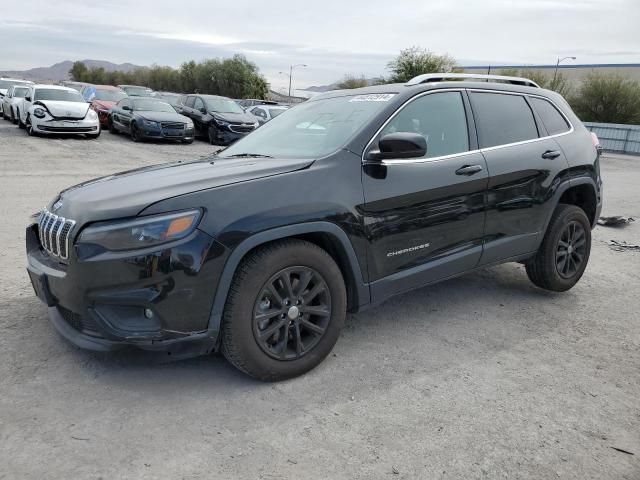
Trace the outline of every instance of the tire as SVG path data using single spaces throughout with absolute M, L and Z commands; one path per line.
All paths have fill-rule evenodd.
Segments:
M 217 129 L 214 125 L 209 125 L 208 129 L 207 130 L 207 136 L 208 140 L 211 145 L 216 145 Z
M 119 133 L 115 126 L 111 117 L 109 117 L 108 120 L 108 129 L 111 134 L 117 134 Z
M 26 127 L 24 123 L 22 121 L 20 116 L 20 112 L 18 109 L 17 111 L 18 127 L 22 129 L 24 129 Z
M 140 136 L 138 127 L 137 127 L 136 123 L 132 123 L 130 129 L 130 133 L 131 139 L 135 142 L 139 142 L 142 140 Z
M 10 112 L 11 113 L 10 118 L 11 122 L 14 124 L 18 123 L 17 122 L 16 115 L 15 117 L 14 113 L 12 108 Z
M 221 347 L 222 352 L 229 362 L 244 373 L 263 381 L 277 381 L 301 375 L 314 368 L 330 353 L 338 338 L 345 321 L 347 300 L 344 281 L 340 270 L 330 255 L 324 250 L 312 243 L 300 240 L 283 240 L 259 248 L 242 261 L 236 272 L 228 295 L 222 320 Z M 289 279 L 296 305 L 292 299 L 287 305 L 286 300 L 290 295 L 281 280 L 284 276 Z M 307 344 L 298 348 L 297 338 L 303 338 Z M 276 294 L 269 293 L 267 285 L 272 285 Z M 259 333 L 267 331 L 273 332 L 265 336 Z M 264 316 L 264 310 L 271 312 L 270 316 Z
M 94 140 L 100 137 L 101 133 L 101 129 L 99 129 L 97 134 L 91 134 L 87 135 L 88 138 Z
M 581 278 L 588 263 L 591 247 L 591 225 L 584 211 L 575 205 L 559 204 L 554 213 L 548 227 L 541 245 L 534 258 L 526 263 L 526 271 L 529 278 L 536 286 L 550 291 L 561 292 L 571 289 Z
M 31 121 L 30 114 L 27 114 L 27 116 L 25 124 L 26 131 L 28 135 L 33 137 L 38 136 L 38 133 L 34 130 L 33 129 Z

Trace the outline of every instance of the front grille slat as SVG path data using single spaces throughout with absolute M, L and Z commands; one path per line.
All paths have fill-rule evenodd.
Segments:
M 38 235 L 42 248 L 50 254 L 63 259 L 68 259 L 70 236 L 76 221 L 60 217 L 45 210 L 42 211 L 38 224 Z

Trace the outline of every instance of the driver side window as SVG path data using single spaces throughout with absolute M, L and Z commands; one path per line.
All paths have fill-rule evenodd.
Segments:
M 194 106 L 193 108 L 197 111 L 201 111 L 201 109 L 204 109 L 204 103 L 202 99 L 200 98 L 196 98 L 195 101 Z
M 379 137 L 392 133 L 403 132 L 418 133 L 425 137 L 427 144 L 427 153 L 426 158 L 436 157 L 465 152 L 469 150 L 469 140 L 465 110 L 461 92 L 443 92 L 424 95 L 416 99 L 404 107 L 385 127 Z

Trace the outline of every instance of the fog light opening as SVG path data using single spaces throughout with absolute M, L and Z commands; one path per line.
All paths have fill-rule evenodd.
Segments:
M 151 319 L 154 317 L 154 313 L 151 309 L 147 308 L 144 309 L 144 314 L 145 318 L 150 319 Z

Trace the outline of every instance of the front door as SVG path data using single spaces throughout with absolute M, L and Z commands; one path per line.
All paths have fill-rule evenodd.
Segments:
M 381 130 L 366 151 L 375 149 L 380 138 L 388 133 L 410 132 L 423 134 L 427 141 L 427 154 L 424 158 L 385 160 L 377 164 L 365 162 L 362 175 L 365 200 L 363 211 L 369 243 L 368 267 L 373 302 L 380 301 L 391 295 L 461 273 L 476 266 L 482 253 L 486 193 L 488 176 L 484 158 L 478 150 L 469 102 L 464 91 L 453 90 L 431 92 L 419 96 L 400 108 Z

